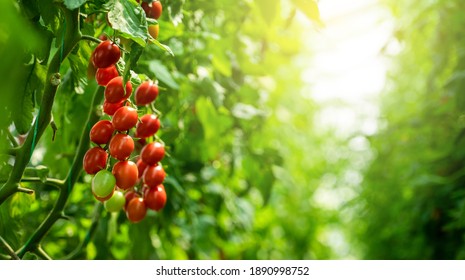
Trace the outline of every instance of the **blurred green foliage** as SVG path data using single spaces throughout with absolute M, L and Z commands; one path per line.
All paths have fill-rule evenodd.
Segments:
M 160 137 L 166 144 L 169 155 L 163 161 L 168 176 L 165 184 L 169 202 L 161 213 L 150 212 L 140 224 L 129 224 L 123 212 L 112 215 L 101 211 L 90 191 L 90 176 L 82 174 L 64 211 L 70 220 L 58 220 L 41 244 L 52 258 L 107 259 L 296 259 L 329 258 L 333 255 L 327 244 L 320 239 L 322 228 L 335 219 L 336 214 L 313 206 L 310 199 L 326 169 L 324 157 L 317 149 L 323 145 L 324 138 L 313 134 L 316 105 L 302 94 L 304 90 L 301 74 L 303 66 L 302 40 L 311 35 L 313 24 L 320 25 L 318 10 L 314 1 L 256 1 L 194 1 L 172 0 L 162 2 L 165 10 L 158 22 L 160 26 L 159 41 L 171 49 L 175 57 L 161 50 L 159 44 L 148 44 L 133 71 L 159 80 L 162 90 L 156 104 L 157 109 L 163 113 Z M 15 137 L 29 130 L 33 118 L 40 106 L 37 102 L 45 77 L 41 74 L 48 59 L 48 50 L 55 52 L 60 43 L 64 25 L 60 14 L 51 1 L 24 0 L 17 3 L 11 17 L 0 17 L 2 24 L 0 35 L 2 56 L 13 59 L 11 63 L 2 63 L 0 71 L 12 74 L 1 94 L 12 101 L 4 104 L 7 118 L 2 118 L 3 128 L 15 122 L 9 129 Z M 74 156 L 96 84 L 86 78 L 87 65 L 94 43 L 82 42 L 61 65 L 62 81 L 54 103 L 53 116 L 58 128 L 56 139 L 52 142 L 52 130 L 48 128 L 38 144 L 30 163 L 31 167 L 46 166 L 36 176 L 65 178 Z M 57 199 L 57 191 L 38 183 L 23 183 L 36 191 L 34 196 L 18 193 L 0 207 L 0 234 L 17 250 L 43 220 Z M 83 34 L 97 37 L 103 33 L 114 35 L 99 9 L 105 1 L 71 1 L 64 1 L 69 8 L 81 5 Z M 7 66 L 24 67 L 10 53 L 20 56 L 29 54 L 32 76 L 23 77 L 24 72 L 12 73 Z M 2 155 L 1 181 L 6 179 L 15 157 Z M 143 34 L 119 26 L 123 36 L 143 45 Z M 26 31 L 43 26 L 43 42 Z M 135 45 L 124 44 L 126 51 L 135 50 Z M 17 84 L 29 85 L 25 90 L 17 91 Z M 3 6 L 11 5 L 10 1 L 3 1 L 0 7 L 3 15 Z M 94 222 L 98 223 L 95 231 L 89 231 Z M 108 20 L 114 23 L 119 16 L 112 16 Z M 18 102 L 19 95 L 30 103 Z M 296 20 L 299 15 L 312 21 Z M 25 17 L 14 15 L 21 10 Z M 123 5 L 136 5 L 132 0 Z M 0 146 L 10 148 L 6 141 Z M 36 258 L 29 253 L 26 258 Z M 125 15 L 137 16 L 136 12 Z
M 463 1 L 388 1 L 384 3 L 390 8 L 396 20 L 395 37 L 391 43 L 400 45 L 401 51 L 396 57 L 390 74 L 386 91 L 381 100 L 381 127 L 379 132 L 369 139 L 375 158 L 365 173 L 360 195 L 355 201 L 360 219 L 351 229 L 356 234 L 365 259 L 465 259 L 465 219 L 465 170 L 465 121 L 464 74 L 465 66 L 465 16 L 463 12 L 465 5 Z

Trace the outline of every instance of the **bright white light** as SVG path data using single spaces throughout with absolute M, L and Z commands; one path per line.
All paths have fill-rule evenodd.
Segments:
M 375 0 L 347 1 L 341 0 L 321 0 L 319 4 L 322 19 L 326 26 L 312 37 L 309 42 L 315 56 L 302 77 L 307 83 L 311 84 L 311 97 L 318 102 L 325 104 L 324 108 L 316 119 L 318 128 L 335 130 L 338 135 L 348 135 L 355 132 L 360 132 L 370 134 L 376 133 L 376 119 L 379 113 L 378 107 L 375 102 L 377 95 L 381 92 L 385 82 L 385 76 L 388 64 L 379 51 L 389 42 L 392 31 L 392 27 L 387 10 Z M 359 124 L 364 123 L 365 129 Z

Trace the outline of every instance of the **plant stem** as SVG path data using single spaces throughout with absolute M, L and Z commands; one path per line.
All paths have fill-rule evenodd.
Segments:
M 16 255 L 14 251 L 8 243 L 0 236 L 0 245 L 5 248 L 7 252 L 11 257 L 11 258 L 16 260 L 20 260 L 20 258 Z
M 100 39 L 87 35 L 82 35 L 81 38 L 81 40 L 86 40 L 94 42 L 98 44 L 102 42 Z
M 79 147 L 77 151 L 69 172 L 66 179 L 60 186 L 60 192 L 56 203 L 51 211 L 43 222 L 34 232 L 26 243 L 18 252 L 18 257 L 23 257 L 26 252 L 33 250 L 38 247 L 41 241 L 56 221 L 64 216 L 63 211 L 73 187 L 77 180 L 82 169 L 82 161 L 85 154 L 89 147 L 90 143 L 89 135 L 90 129 L 99 119 L 99 115 L 97 111 L 97 107 L 102 101 L 104 88 L 99 86 L 94 95 L 92 104 L 89 112 L 88 119 L 82 131 Z
M 7 127 L 5 130 L 7 134 L 8 138 L 13 146 L 13 147 L 17 147 L 19 146 L 15 138 L 12 134 L 10 130 Z
M 72 51 L 79 41 L 81 37 L 79 26 L 79 8 L 71 11 L 63 6 L 61 7 L 65 18 L 66 27 L 64 43 L 54 56 L 50 62 L 48 68 L 42 101 L 41 102 L 39 113 L 25 141 L 20 150 L 18 150 L 13 168 L 8 180 L 4 185 L 0 187 L 0 206 L 9 197 L 17 191 L 24 171 L 31 158 L 33 152 L 35 148 L 34 144 L 38 142 L 51 120 L 51 112 L 58 85 L 50 80 L 58 75 L 62 61 Z

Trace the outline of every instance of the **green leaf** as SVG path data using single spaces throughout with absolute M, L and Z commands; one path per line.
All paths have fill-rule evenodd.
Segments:
M 35 196 L 18 192 L 12 196 L 10 204 L 10 216 L 13 218 L 19 218 L 27 214 L 31 204 L 34 202 L 34 197 Z
M 165 66 L 158 60 L 152 60 L 154 61 L 150 62 L 149 67 L 150 71 L 154 73 L 157 79 L 161 81 L 167 85 L 171 88 L 175 89 L 179 89 L 179 86 L 173 78 L 166 66 Z
M 19 134 L 26 134 L 29 130 L 31 126 L 33 119 L 33 115 L 32 113 L 34 108 L 32 98 L 32 93 L 28 91 L 23 91 L 18 93 L 17 100 L 18 100 L 17 109 L 18 111 L 12 115 L 13 119 L 16 129 Z
M 110 10 L 107 15 L 108 20 L 112 27 L 114 29 L 121 32 L 121 36 L 128 39 L 131 39 L 141 46 L 145 47 L 147 38 L 148 38 L 147 23 L 146 17 L 144 12 L 140 5 L 134 0 L 112 0 L 110 3 Z
M 60 29 L 61 22 L 60 17 L 60 11 L 56 5 L 55 4 L 53 0 L 39 0 L 38 3 L 41 16 L 46 26 L 56 35 L 57 35 L 57 33 Z
M 257 4 L 263 18 L 267 24 L 271 24 L 273 22 L 277 15 L 279 10 L 279 1 L 273 0 L 272 1 L 266 0 L 258 0 L 254 2 Z
M 302 12 L 312 21 L 316 22 L 319 26 L 323 26 L 324 25 L 322 21 L 321 21 L 319 9 L 316 1 L 314 0 L 292 0 L 292 1 L 297 8 Z
M 217 155 L 222 150 L 222 146 L 226 140 L 225 139 L 224 134 L 231 128 L 233 123 L 231 118 L 224 107 L 220 107 L 217 111 L 211 100 L 204 97 L 198 99 L 195 105 L 198 118 L 201 123 L 203 127 L 204 134 L 204 138 L 206 143 L 215 143 L 215 145 L 207 145 L 205 148 L 207 157 L 213 157 Z
M 71 10 L 73 10 L 79 7 L 84 4 L 88 0 L 64 0 L 64 3 L 67 8 Z
M 174 56 L 174 54 L 170 47 L 161 43 L 158 40 L 151 38 L 149 40 L 156 45 L 161 49 L 167 52 L 172 56 Z

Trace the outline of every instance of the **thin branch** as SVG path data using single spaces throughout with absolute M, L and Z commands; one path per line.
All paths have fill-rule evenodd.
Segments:
M 39 247 L 36 247 L 33 251 L 36 255 L 45 260 L 52 260 L 52 259 L 45 251 L 41 246 L 37 246 Z
M 62 189 L 64 186 L 64 181 L 62 180 L 57 179 L 53 178 L 47 178 L 43 181 L 41 178 L 37 177 L 25 177 L 21 179 L 21 182 L 30 182 L 43 183 L 43 184 L 55 187 L 59 189 Z
M 53 131 L 52 137 L 52 141 L 54 141 L 56 136 L 56 131 L 57 133 L 58 128 L 56 124 L 53 119 L 53 114 L 52 117 L 52 121 L 51 119 L 50 125 Z
M 7 134 L 7 136 L 13 146 L 14 147 L 18 147 L 19 145 L 17 141 L 13 135 L 12 134 L 11 132 L 8 128 L 6 129 L 5 130 Z
M 82 164 L 83 158 L 90 144 L 89 133 L 91 128 L 100 118 L 96 109 L 98 104 L 100 104 L 103 100 L 104 87 L 98 87 L 94 95 L 91 107 L 86 124 L 85 124 L 81 134 L 80 143 L 66 180 L 60 184 L 60 191 L 58 199 L 53 208 L 46 218 L 42 223 L 34 232 L 23 247 L 18 252 L 18 256 L 22 257 L 27 252 L 32 250 L 37 247 L 53 225 L 54 225 L 57 220 L 63 217 L 63 212 L 73 187 L 77 180 L 82 169 Z
M 34 190 L 22 187 L 18 187 L 18 192 L 22 192 L 30 195 L 34 194 Z
M 20 260 L 20 259 L 16 254 L 9 244 L 0 236 L 0 244 L 4 247 L 11 258 L 16 260 Z
M 94 42 L 98 44 L 102 42 L 101 40 L 92 36 L 86 35 L 82 35 L 81 38 L 81 40 L 86 40 Z

